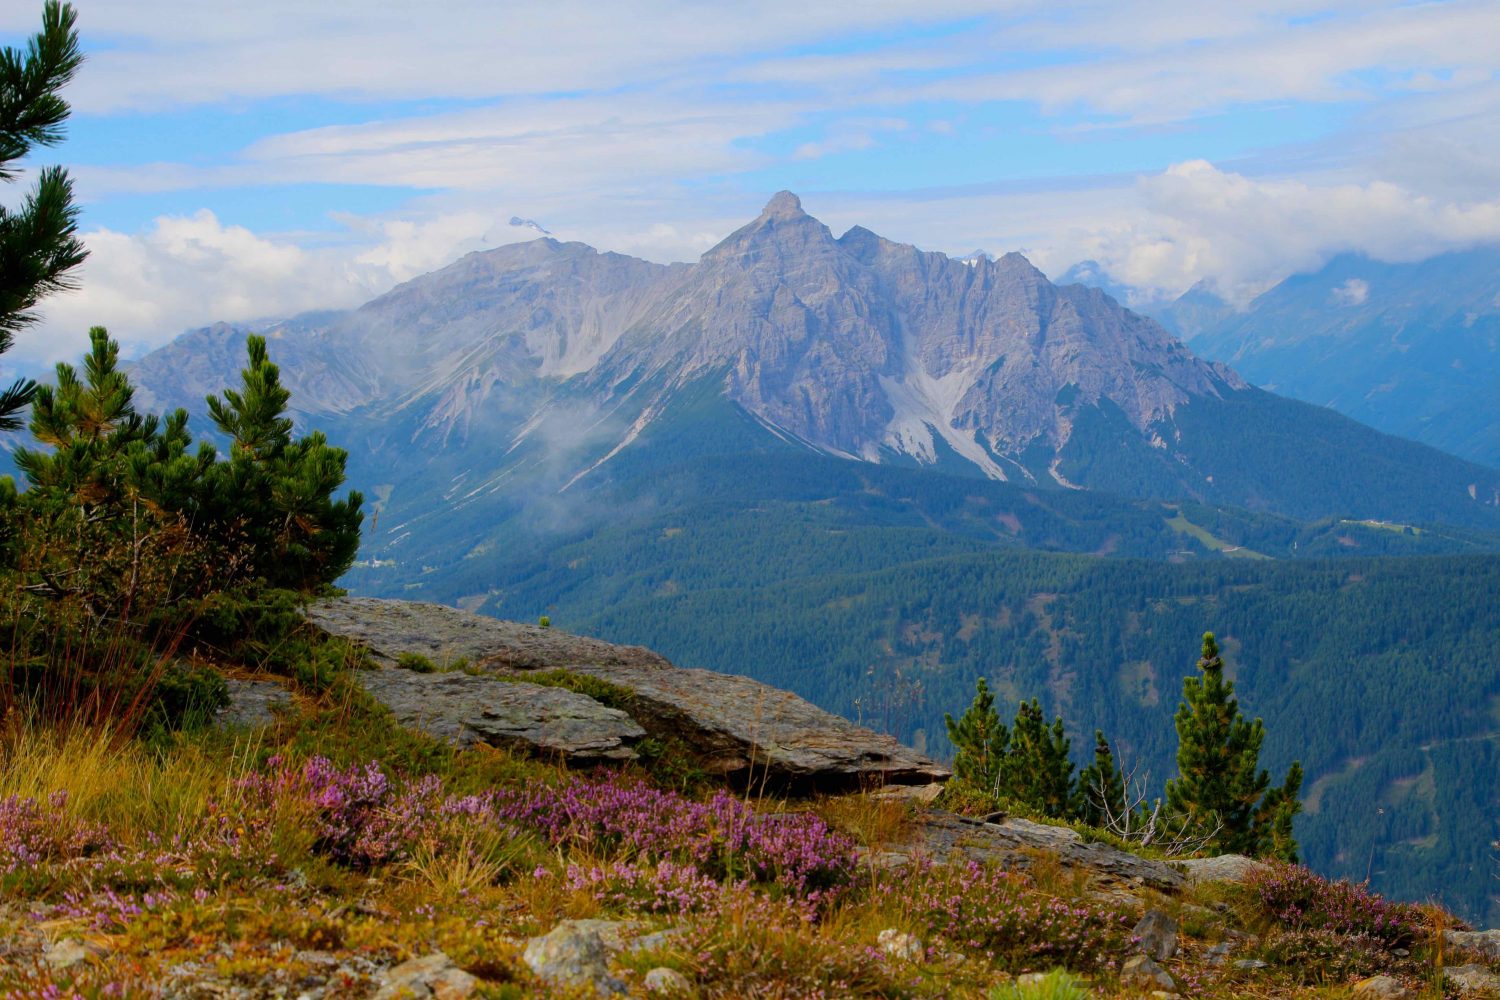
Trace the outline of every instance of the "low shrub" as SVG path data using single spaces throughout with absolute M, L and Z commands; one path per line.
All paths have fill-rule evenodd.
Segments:
M 1298 930 L 1322 930 L 1342 935 L 1365 936 L 1391 947 L 1410 945 L 1428 935 L 1428 921 L 1419 906 L 1389 901 L 1369 891 L 1366 885 L 1324 879 L 1302 866 L 1273 861 L 1246 882 L 1254 899 L 1266 917 L 1282 927 Z

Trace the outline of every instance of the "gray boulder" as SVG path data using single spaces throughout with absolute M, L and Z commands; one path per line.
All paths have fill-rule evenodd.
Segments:
M 613 924 L 607 921 L 569 920 L 562 922 L 547 934 L 529 940 L 523 952 L 523 960 L 537 977 L 549 985 L 564 988 L 590 988 L 602 995 L 625 993 L 626 985 L 610 973 L 609 964 L 612 950 L 600 925 Z
M 1263 863 L 1238 854 L 1229 854 L 1205 858 L 1185 859 L 1174 863 L 1185 873 L 1189 884 L 1196 885 L 1213 882 L 1241 882 L 1258 872 L 1265 870 L 1267 866 Z
M 226 678 L 225 682 L 228 693 L 228 703 L 218 711 L 217 722 L 222 726 L 252 728 L 272 724 L 278 713 L 292 709 L 294 703 L 292 695 L 277 682 Z
M 401 963 L 382 974 L 373 1000 L 417 1000 L 422 997 L 437 1000 L 461 1000 L 474 994 L 478 986 L 478 979 L 459 968 L 445 953 L 435 952 L 428 955 Z
M 1150 909 L 1134 927 L 1133 934 L 1138 942 L 1141 952 L 1159 961 L 1170 959 L 1178 951 L 1178 929 L 1176 921 L 1160 909 Z
M 1500 928 L 1481 931 L 1461 931 L 1449 930 L 1444 932 L 1445 944 L 1451 948 L 1477 953 L 1489 962 L 1500 963 Z
M 1127 959 L 1121 969 L 1120 979 L 1123 984 L 1158 988 L 1171 991 L 1175 986 L 1174 978 L 1148 956 L 1137 954 Z
M 1470 964 L 1468 965 L 1445 968 L 1443 972 L 1444 985 L 1452 984 L 1462 997 L 1488 998 L 1492 1000 L 1500 997 L 1500 976 L 1481 965 Z

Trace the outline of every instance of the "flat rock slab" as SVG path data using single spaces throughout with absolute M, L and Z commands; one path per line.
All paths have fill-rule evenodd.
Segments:
M 936 809 L 923 815 L 903 843 L 887 847 L 875 861 L 882 866 L 900 867 L 919 854 L 941 862 L 970 859 L 1024 870 L 1036 862 L 1035 852 L 1042 851 L 1055 855 L 1062 867 L 1085 870 L 1097 879 L 1171 893 L 1179 892 L 1188 882 L 1182 873 L 1169 864 L 1134 855 L 1102 843 L 1084 841 L 1076 831 L 1013 817 L 995 822 L 983 822 Z
M 422 673 L 386 667 L 360 673 L 359 680 L 366 690 L 391 711 L 401 725 L 462 746 L 484 744 L 523 749 L 545 756 L 559 756 L 578 763 L 637 759 L 632 745 L 647 734 L 644 729 L 623 712 L 569 690 L 458 672 Z
M 636 697 L 635 717 L 653 733 L 672 734 L 685 742 L 703 759 L 705 770 L 725 776 L 795 786 L 813 786 L 826 790 L 884 784 L 926 784 L 946 779 L 950 772 L 890 736 L 878 734 L 821 709 L 794 694 L 744 677 L 697 669 L 582 663 L 569 666 L 572 672 L 593 676 L 630 690 Z
M 671 666 L 667 660 L 642 646 L 622 646 L 541 627 L 480 616 L 437 604 L 384 599 L 345 597 L 316 602 L 306 611 L 309 620 L 327 633 L 348 638 L 364 645 L 378 662 L 393 664 L 401 653 L 422 654 L 440 668 L 466 659 L 471 666 L 493 669 L 540 669 L 562 667 L 578 662 Z
M 358 598 L 337 598 L 313 605 L 308 619 L 327 632 L 362 644 L 381 662 L 392 663 L 404 652 L 419 653 L 440 664 L 466 659 L 473 667 L 523 678 L 529 669 L 562 669 L 608 681 L 634 694 L 631 715 L 650 735 L 678 739 L 700 758 L 707 770 L 737 780 L 768 783 L 794 790 L 842 790 L 881 784 L 923 784 L 947 779 L 949 771 L 889 736 L 877 734 L 820 709 L 797 696 L 741 676 L 677 667 L 643 647 L 620 646 L 546 629 L 492 619 L 433 604 Z M 424 728 L 444 727 L 453 738 L 469 727 L 473 712 L 463 707 L 465 694 L 451 714 L 414 690 L 426 682 L 410 678 L 465 677 L 469 674 L 413 674 L 395 670 L 414 691 L 402 716 L 424 719 Z M 525 706 L 516 702 L 511 718 L 516 728 L 525 728 Z M 540 721 L 532 729 L 548 728 Z

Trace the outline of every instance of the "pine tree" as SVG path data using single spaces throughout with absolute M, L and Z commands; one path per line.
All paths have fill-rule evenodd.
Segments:
M 1256 856 L 1271 857 L 1290 862 L 1299 862 L 1299 849 L 1293 834 L 1293 820 L 1301 811 L 1300 791 L 1304 775 L 1300 763 L 1294 760 L 1282 785 L 1267 792 L 1256 815 L 1255 824 Z
M 247 340 L 248 365 L 241 373 L 241 387 L 206 399 L 217 428 L 232 440 L 229 459 L 212 469 L 214 491 L 211 504 L 225 523 L 236 526 L 247 538 L 255 574 L 272 586 L 306 591 L 331 582 L 351 566 L 358 548 L 362 498 L 356 491 L 335 502 L 332 494 L 345 482 L 346 451 L 330 446 L 320 431 L 293 440 L 293 421 L 284 413 L 291 394 L 279 382 L 279 367 L 270 361 L 264 337 L 252 335 Z
M 56 365 L 56 386 L 37 386 L 29 428 L 34 439 L 53 450 L 19 449 L 14 463 L 33 487 L 60 491 L 86 501 L 102 503 L 122 490 L 126 475 L 125 455 L 134 446 L 143 446 L 155 440 L 159 424 L 155 416 L 141 416 L 133 407 L 134 390 L 118 365 L 118 346 L 101 326 L 90 330 L 90 350 L 84 361 L 82 377 L 69 363 Z
M 1009 746 L 1009 733 L 994 707 L 994 698 L 982 676 L 976 683 L 976 695 L 968 710 L 956 722 L 950 714 L 944 714 L 948 735 L 956 750 L 954 765 L 954 781 L 991 796 L 995 794 L 999 783 L 1001 767 Z
M 1101 828 L 1107 826 L 1111 819 L 1118 821 L 1123 819 L 1127 808 L 1124 779 L 1111 747 L 1101 730 L 1096 730 L 1096 743 L 1093 761 L 1079 773 L 1074 808 L 1076 818 L 1087 825 Z
M 1290 826 L 1301 778 L 1300 766 L 1294 764 L 1283 787 L 1270 791 L 1268 774 L 1259 768 L 1258 758 L 1265 732 L 1260 718 L 1248 723 L 1239 710 L 1232 683 L 1223 676 L 1223 664 L 1213 633 L 1205 633 L 1198 668 L 1201 676 L 1184 678 L 1184 699 L 1174 716 L 1179 741 L 1177 777 L 1166 782 L 1167 813 L 1188 833 L 1209 838 L 1219 850 L 1256 855 L 1271 836 L 1269 830 L 1280 823 L 1285 841 L 1290 841 Z M 1295 851 L 1295 845 L 1282 844 L 1281 851 Z M 1264 795 L 1270 803 L 1269 811 L 1261 804 Z
M 1066 736 L 1062 719 L 1058 717 L 1050 726 L 1046 723 L 1038 700 L 1020 703 L 1011 733 L 1010 750 L 1002 767 L 1000 790 L 1002 796 L 1051 817 L 1063 818 L 1069 815 L 1073 802 L 1073 764 L 1069 756 L 1070 742 Z
M 36 320 L 31 308 L 46 295 L 72 286 L 67 273 L 83 261 L 87 253 L 77 235 L 77 210 L 73 203 L 71 181 L 60 167 L 42 169 L 36 184 L 16 211 L 0 206 L 0 355 L 11 347 L 16 332 Z M 0 51 L 0 181 L 14 181 L 19 171 L 11 165 L 36 147 L 57 144 L 63 137 L 62 126 L 70 109 L 57 93 L 72 77 L 82 61 L 73 7 L 50 0 L 44 6 L 42 31 L 30 40 L 24 52 L 8 47 Z M 0 391 L 0 430 L 16 430 L 22 425 L 18 412 L 31 401 L 37 388 L 33 382 L 23 379 Z

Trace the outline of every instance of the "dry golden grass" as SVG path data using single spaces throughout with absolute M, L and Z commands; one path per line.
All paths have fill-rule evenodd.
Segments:
M 221 797 L 251 768 L 257 747 L 248 740 L 219 749 L 189 742 L 158 751 L 104 728 L 83 726 L 47 727 L 14 715 L 0 731 L 0 798 L 16 796 L 45 800 L 59 791 L 67 794 L 67 810 L 81 819 L 107 824 L 117 835 L 129 838 L 149 831 L 169 837 L 192 828 L 207 815 L 210 802 Z

